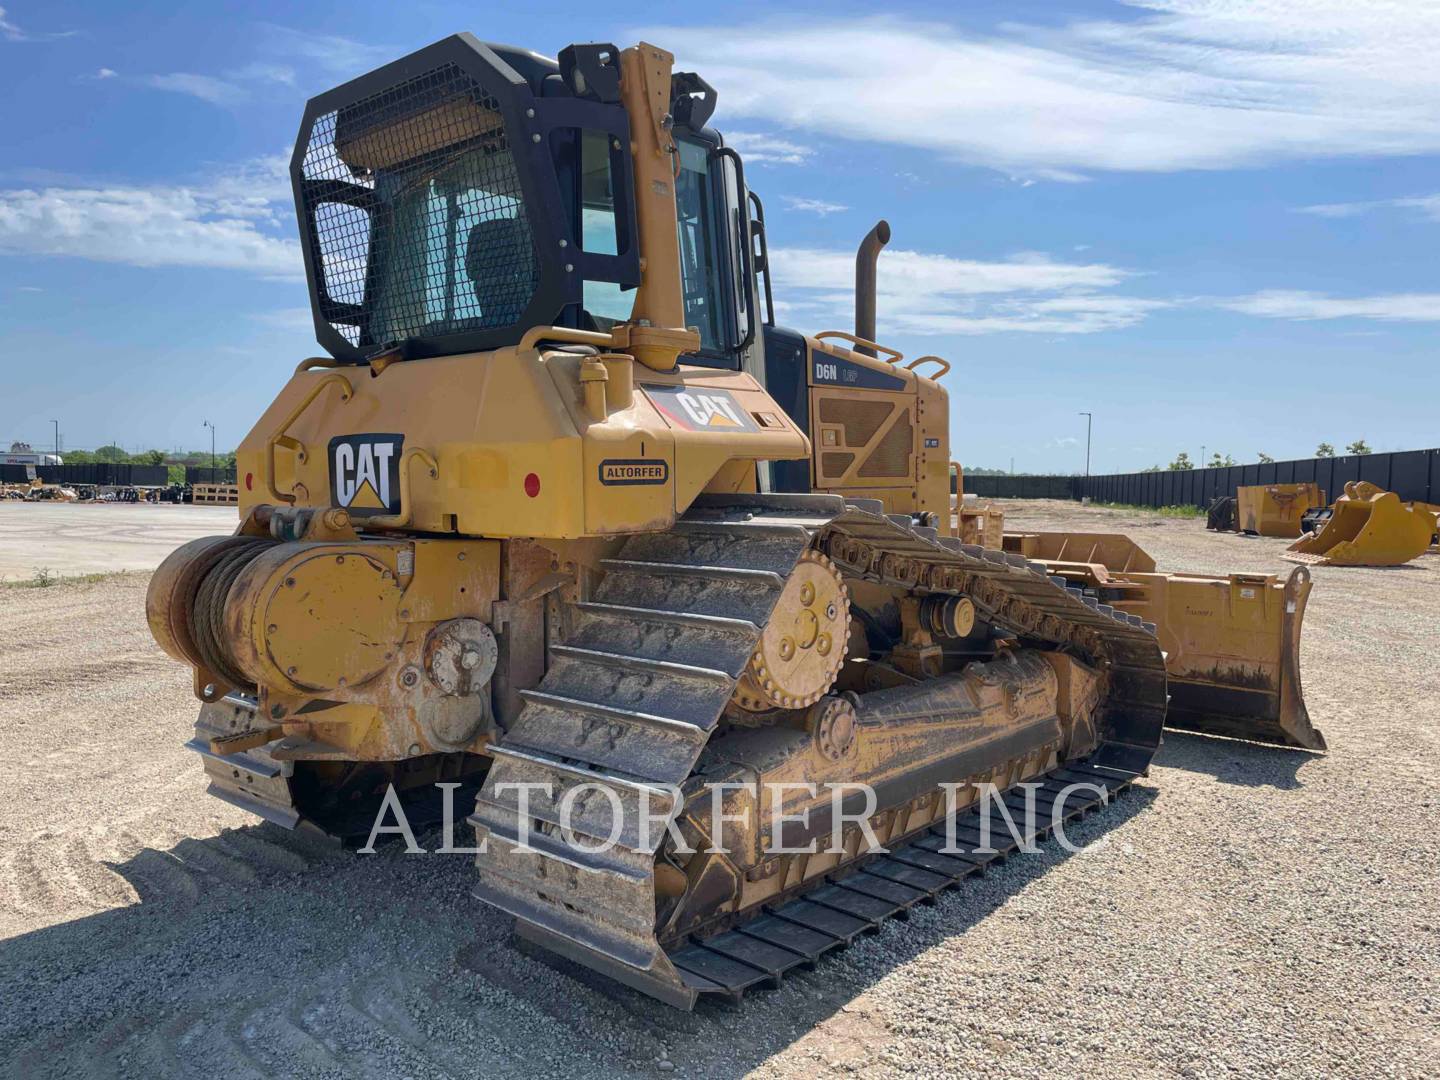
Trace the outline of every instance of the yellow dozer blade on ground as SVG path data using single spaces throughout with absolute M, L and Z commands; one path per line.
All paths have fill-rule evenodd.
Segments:
M 1020 533 L 1005 535 L 1005 549 L 1039 562 L 1095 600 L 1155 624 L 1166 661 L 1170 697 L 1166 727 L 1323 751 L 1327 748 L 1322 734 L 1310 722 L 1302 694 L 1299 666 L 1300 631 L 1310 588 L 1309 571 L 1298 567 L 1285 578 L 1261 574 L 1206 575 L 1157 573 L 1154 560 L 1129 538 L 1118 534 Z
M 1397 495 L 1368 482 L 1347 482 L 1344 495 L 1337 500 L 1327 523 L 1317 532 L 1303 537 L 1290 546 L 1281 557 L 1287 561 L 1315 565 L 1363 566 L 1396 566 L 1407 562 L 1428 550 L 1436 531 L 1436 515 L 1418 505 L 1406 505 Z

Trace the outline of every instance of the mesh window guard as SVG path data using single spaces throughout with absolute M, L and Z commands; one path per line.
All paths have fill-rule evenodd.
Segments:
M 308 130 L 300 177 L 301 209 L 309 224 L 311 252 L 322 316 L 351 346 L 366 349 L 403 341 L 503 329 L 517 324 L 536 292 L 542 274 L 518 171 L 499 103 L 474 76 L 455 64 L 444 64 L 314 119 Z

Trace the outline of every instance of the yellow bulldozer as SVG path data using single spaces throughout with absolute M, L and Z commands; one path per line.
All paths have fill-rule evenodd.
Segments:
M 1116 795 L 1148 767 L 1168 706 L 1165 641 L 1186 642 L 1187 724 L 1259 739 L 1299 730 L 1298 640 L 1306 577 L 1202 580 L 1192 593 L 1144 565 L 1105 571 L 1106 556 L 1054 546 L 1009 553 L 961 542 L 950 514 L 948 363 L 903 355 L 875 341 L 875 267 L 889 227 L 875 228 L 858 253 L 856 331 L 803 334 L 775 325 L 762 202 L 746 185 L 742 159 L 709 124 L 716 92 L 657 46 L 571 45 L 553 59 L 457 34 L 311 100 L 290 165 L 317 337 L 328 355 L 303 361 L 237 451 L 241 522 L 233 535 L 198 539 L 172 553 L 151 581 L 146 614 L 161 647 L 192 668 L 200 712 L 193 741 L 215 795 L 288 827 L 364 838 L 388 811 L 418 827 L 459 806 L 474 834 L 480 899 L 514 917 L 521 936 L 680 1007 L 770 983 Z M 1037 810 L 1020 834 L 974 844 L 989 790 L 1005 808 Z

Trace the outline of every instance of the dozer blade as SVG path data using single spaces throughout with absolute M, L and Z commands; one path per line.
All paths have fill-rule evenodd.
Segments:
M 1170 696 L 1166 727 L 1321 751 L 1327 749 L 1322 733 L 1311 724 L 1301 690 L 1299 651 L 1303 616 L 1311 584 L 1308 570 L 1298 566 L 1284 581 L 1275 575 L 1236 574 L 1225 576 L 1155 573 L 1153 560 L 1128 538 L 1117 534 L 1028 533 L 1006 535 L 1006 549 L 1044 563 L 1051 572 L 1064 577 L 1105 603 L 1155 624 L 1166 659 Z
M 1347 483 L 1344 495 L 1335 502 L 1330 519 L 1319 532 L 1303 537 L 1290 546 L 1281 557 L 1287 561 L 1317 565 L 1358 566 L 1391 566 L 1404 564 L 1429 549 L 1436 530 L 1436 515 L 1418 505 L 1406 506 L 1396 494 L 1364 481 Z

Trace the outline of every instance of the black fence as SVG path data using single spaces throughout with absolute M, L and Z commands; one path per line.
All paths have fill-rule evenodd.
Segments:
M 1365 455 L 1306 459 L 1189 470 L 1172 470 L 1098 476 L 965 476 L 964 491 L 986 498 L 1047 498 L 1078 499 L 1088 495 L 1093 501 L 1157 507 L 1177 505 L 1207 506 L 1219 495 L 1233 496 L 1237 487 L 1278 483 L 1316 482 L 1332 501 L 1342 494 L 1346 482 L 1363 480 L 1397 493 L 1401 499 L 1440 504 L 1440 448 Z
M 1031 498 L 1070 499 L 1079 497 L 1074 494 L 1073 485 L 1080 478 L 1065 476 L 1049 476 L 1027 475 L 1019 476 L 997 475 L 975 475 L 965 474 L 963 484 L 965 493 L 984 498 Z
M 162 487 L 168 485 L 168 467 L 161 466 L 107 463 L 67 465 L 28 465 L 6 464 L 0 465 L 0 482 L 16 484 L 28 482 L 32 477 L 48 484 L 108 486 L 123 487 Z
M 185 482 L 190 485 L 201 484 L 235 484 L 238 480 L 235 466 L 214 468 L 208 467 L 186 466 L 185 471 Z

